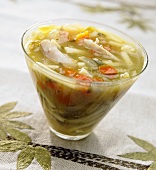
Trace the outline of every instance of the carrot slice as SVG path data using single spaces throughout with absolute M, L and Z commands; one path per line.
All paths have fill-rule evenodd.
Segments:
M 100 73 L 108 75 L 112 75 L 117 74 L 117 70 L 113 67 L 111 66 L 103 65 L 99 67 L 99 69 Z
M 79 74 L 77 74 L 73 77 L 80 80 L 86 80 L 90 82 L 93 82 L 93 80 L 89 77 L 85 75 Z
M 76 74 L 76 71 L 70 68 L 64 68 L 65 74 L 63 75 L 67 76 L 72 77 Z
M 95 77 L 93 80 L 97 82 L 103 82 L 104 80 L 103 79 L 99 77 Z

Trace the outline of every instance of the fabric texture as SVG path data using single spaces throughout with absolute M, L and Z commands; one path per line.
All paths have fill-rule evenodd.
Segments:
M 155 133 L 156 127 L 156 116 L 155 112 L 156 100 L 156 81 L 155 77 L 156 59 L 155 55 L 156 53 L 156 35 L 153 29 L 145 32 L 137 28 L 128 29 L 126 25 L 119 23 L 119 21 L 122 17 L 120 12 L 115 12 L 110 13 L 104 12 L 99 12 L 92 13 L 85 11 L 79 3 L 85 4 L 81 1 L 65 1 L 61 0 L 57 1 L 49 0 L 42 1 L 32 0 L 18 0 L 14 1 L 8 0 L 4 1 L 0 0 L 0 48 L 0 105 L 13 101 L 19 101 L 15 109 L 16 110 L 27 111 L 33 113 L 31 116 L 20 118 L 20 120 L 34 127 L 34 130 L 22 130 L 31 136 L 33 142 L 38 144 L 58 147 L 73 150 L 77 150 L 81 152 L 90 153 L 104 156 L 109 158 L 130 161 L 144 165 L 148 165 L 152 162 L 133 160 L 121 158 L 117 155 L 133 152 L 141 152 L 144 150 L 135 144 L 128 136 L 129 135 L 145 140 L 156 146 L 156 137 Z M 59 138 L 50 132 L 47 122 L 36 91 L 28 71 L 23 52 L 20 43 L 22 35 L 27 28 L 33 24 L 40 22 L 58 18 L 74 18 L 85 19 L 108 24 L 132 36 L 144 46 L 149 56 L 149 64 L 146 70 L 127 93 L 99 124 L 91 135 L 85 139 L 80 141 L 67 141 Z M 64 159 L 53 156 L 52 159 L 52 170 L 98 170 L 99 168 Z M 0 152 L 0 170 L 15 170 L 16 166 L 18 152 Z M 156 29 L 155 18 L 156 10 L 152 10 L 147 9 L 145 18 L 151 19 L 151 26 Z M 42 169 L 40 165 L 34 159 L 31 165 L 26 169 L 31 170 L 38 170 Z M 121 164 L 113 165 L 112 167 L 120 169 L 135 169 L 125 167 Z M 96 1 L 92 4 L 100 4 L 105 5 L 106 2 Z M 148 5 L 154 6 L 156 1 L 151 1 Z M 144 17 L 145 13 L 141 11 L 142 17 Z M 139 1 L 138 4 L 144 4 Z M 131 3 L 135 1 L 127 1 Z M 110 163 L 106 163 L 106 165 L 110 165 Z M 120 5 L 118 3 L 114 5 Z

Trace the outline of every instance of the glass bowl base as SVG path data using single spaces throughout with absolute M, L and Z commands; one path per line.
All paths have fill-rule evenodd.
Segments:
M 63 139 L 68 140 L 74 140 L 74 141 L 83 139 L 90 135 L 90 133 L 84 135 L 72 136 L 63 134 L 56 131 L 52 128 L 50 126 L 50 130 L 57 136 Z

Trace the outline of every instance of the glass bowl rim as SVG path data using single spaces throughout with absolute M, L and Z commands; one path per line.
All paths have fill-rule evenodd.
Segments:
M 26 51 L 24 45 L 24 38 L 27 32 L 32 29 L 38 26 L 51 24 L 57 22 L 61 22 L 61 20 L 63 25 L 64 23 L 63 22 L 67 21 L 79 22 L 83 27 L 83 23 L 93 24 L 101 26 L 115 31 L 127 37 L 137 44 L 140 48 L 144 54 L 144 58 L 145 58 L 143 67 L 141 71 L 137 74 L 133 76 L 130 77 L 117 80 L 109 81 L 97 82 L 99 81 L 91 82 L 84 80 L 80 80 L 64 76 L 65 75 L 59 75 L 64 79 L 60 79 L 63 81 L 73 83 L 80 83 L 81 85 L 85 84 L 86 85 L 101 85 L 108 84 L 106 85 L 114 84 L 118 84 L 120 83 L 129 81 L 138 77 L 146 70 L 149 60 L 148 55 L 145 49 L 140 43 L 130 36 L 123 32 L 113 27 L 99 22 L 95 22 L 90 20 L 85 20 L 73 18 L 59 18 L 57 19 L 53 19 L 36 23 L 27 28 L 25 32 L 23 34 L 21 40 L 21 45 L 24 52 L 27 57 L 34 63 L 39 67 L 40 67 L 44 70 L 51 76 L 55 76 L 58 78 L 58 73 L 55 75 L 55 73 L 51 71 L 50 71 L 44 67 L 43 67 L 34 61 L 29 55 Z M 112 32 L 110 31 L 109 31 L 110 33 Z M 92 26 L 91 24 L 90 26 Z

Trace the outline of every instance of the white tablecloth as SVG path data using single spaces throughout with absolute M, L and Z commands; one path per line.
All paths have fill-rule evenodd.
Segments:
M 111 158 L 115 160 L 118 159 L 126 161 L 136 162 L 140 164 L 148 165 L 151 162 L 141 161 L 133 161 L 129 159 L 120 158 L 117 155 L 133 152 L 142 151 L 144 150 L 129 139 L 127 135 L 130 135 L 147 141 L 156 146 L 156 74 L 156 32 L 156 11 L 154 8 L 156 5 L 156 1 L 143 1 L 133 2 L 141 7 L 136 9 L 140 14 L 142 18 L 149 19 L 149 23 L 153 30 L 142 31 L 140 28 L 135 27 L 131 28 L 127 28 L 127 24 L 119 22 L 128 14 L 126 14 L 120 11 L 102 11 L 103 7 L 121 7 L 122 4 L 112 0 L 112 4 L 110 1 L 74 1 L 60 0 L 56 1 L 52 0 L 47 0 L 43 1 L 39 0 L 0 0 L 0 105 L 8 102 L 19 101 L 15 109 L 24 111 L 33 112 L 31 116 L 23 118 L 20 118 L 20 120 L 34 127 L 36 130 L 24 130 L 32 139 L 34 143 L 58 147 L 62 147 L 65 149 L 75 149 L 80 151 L 78 152 L 92 153 Z M 46 122 L 46 120 L 34 86 L 30 77 L 20 43 L 23 32 L 30 26 L 35 23 L 58 18 L 72 18 L 85 19 L 106 24 L 116 28 L 132 36 L 144 46 L 149 56 L 149 64 L 147 69 L 129 91 L 101 122 L 90 136 L 84 140 L 75 142 L 62 140 L 51 133 Z M 52 170 L 98 170 L 100 168 L 87 165 L 62 158 L 58 158 L 58 156 L 52 156 Z M 16 165 L 18 152 L 0 152 L 0 170 L 16 170 Z M 42 169 L 35 159 L 27 169 L 32 170 L 38 170 Z M 90 3 L 93 7 L 98 4 L 97 9 L 97 12 L 90 12 L 86 10 L 82 4 L 89 5 Z M 108 163 L 103 163 L 114 167 L 118 167 L 118 169 L 127 169 L 122 162 L 116 165 Z M 132 2 L 133 1 L 127 1 L 130 5 Z M 154 9 L 147 7 L 151 5 Z M 98 11 L 101 6 L 101 12 Z

